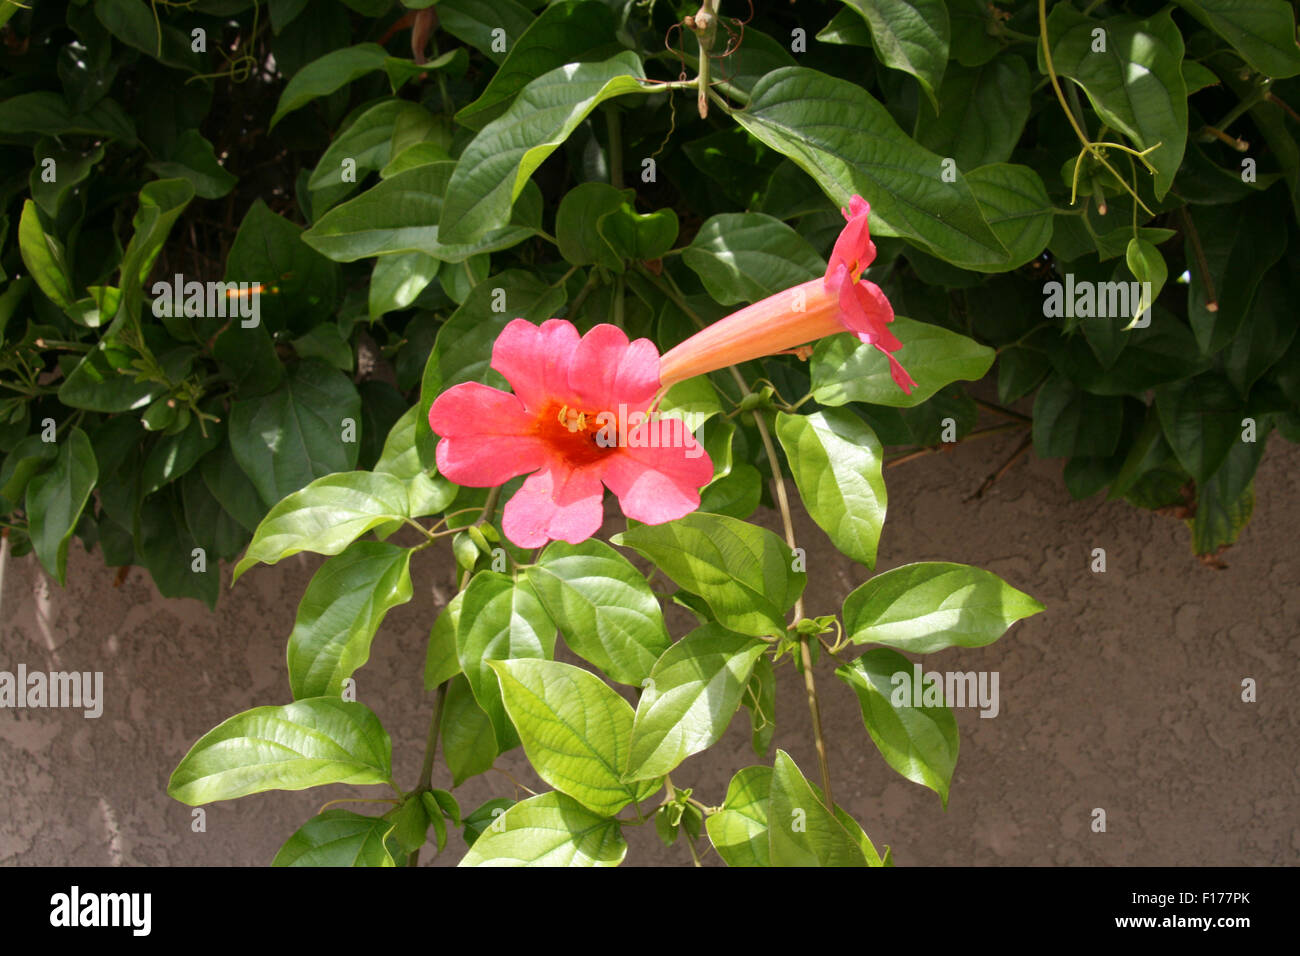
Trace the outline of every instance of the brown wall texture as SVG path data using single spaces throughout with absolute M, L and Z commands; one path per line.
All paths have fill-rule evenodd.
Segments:
M 1181 522 L 1099 499 L 1072 502 L 1060 482 L 1060 462 L 1022 460 L 982 500 L 964 501 L 1013 450 L 1017 439 L 999 437 L 889 469 L 889 517 L 880 546 L 880 570 L 921 559 L 983 565 L 1044 602 L 1048 611 L 1017 625 L 987 649 L 951 649 L 926 659 L 926 669 L 999 671 L 1001 710 L 994 720 L 960 709 L 961 747 L 949 808 L 932 792 L 901 778 L 883 763 L 862 726 L 854 694 L 823 668 L 819 675 L 836 795 L 879 845 L 891 844 L 899 865 L 991 864 L 1056 865 L 1296 864 L 1300 859 L 1300 775 L 1298 765 L 1300 628 L 1300 450 L 1275 437 L 1257 477 L 1256 517 L 1218 572 L 1196 563 Z M 243 708 L 289 701 L 284 651 L 298 599 L 320 558 L 303 555 L 248 573 L 211 614 L 195 602 L 161 599 L 142 570 L 114 588 L 114 574 L 74 543 L 66 591 L 49 580 L 31 557 L 8 560 L 0 587 L 0 669 L 104 671 L 105 711 L 96 721 L 67 710 L 0 710 L 0 864 L 265 865 L 285 839 L 325 801 L 350 789 L 258 795 L 208 808 L 206 833 L 192 833 L 190 810 L 163 794 L 170 771 L 198 736 Z M 411 783 L 418 771 L 432 697 L 421 688 L 427 630 L 452 586 L 449 554 L 428 549 L 415 562 L 416 599 L 391 612 L 358 683 L 358 697 L 377 712 L 393 736 L 398 780 Z M 730 774 L 755 760 L 743 712 L 720 744 L 672 774 L 706 803 L 720 803 Z M 829 613 L 866 574 L 830 550 L 818 529 L 800 514 L 799 538 L 809 551 L 808 614 Z M 812 780 L 817 774 L 801 680 L 787 665 L 779 671 L 777 739 Z M 631 836 L 628 864 L 690 864 L 685 847 L 663 848 L 648 825 Z M 465 809 L 515 790 L 507 774 L 491 772 L 457 791 Z M 498 763 L 520 782 L 542 790 L 518 750 Z M 1258 703 L 1242 703 L 1240 682 L 1249 676 L 1258 683 Z M 1107 552 L 1107 573 L 1089 571 L 1092 548 Z M 454 864 L 465 848 L 457 836 L 437 865 Z M 1106 809 L 1107 833 L 1090 830 L 1093 808 Z M 690 622 L 673 617 L 674 634 Z

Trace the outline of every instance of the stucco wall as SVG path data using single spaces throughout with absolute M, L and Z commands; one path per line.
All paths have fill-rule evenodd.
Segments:
M 881 543 L 880 570 L 917 560 L 950 560 L 984 566 L 1046 603 L 1047 612 L 1018 625 L 990 648 L 949 650 L 927 660 L 929 668 L 999 671 L 1001 708 L 995 720 L 958 710 L 962 748 L 946 813 L 935 794 L 896 775 L 880 759 L 863 728 L 854 695 L 825 669 L 818 671 L 837 797 L 902 864 L 1293 864 L 1300 860 L 1300 693 L 1300 494 L 1300 450 L 1275 438 L 1257 477 L 1256 517 L 1219 572 L 1195 562 L 1182 523 L 1115 503 L 1071 501 L 1060 482 L 1060 463 L 1024 459 L 981 500 L 963 501 L 1012 451 L 1017 439 L 999 437 L 888 470 L 889 518 Z M 102 717 L 92 721 L 71 710 L 0 710 L 0 864 L 265 864 L 297 826 L 344 789 L 259 795 L 208 808 L 206 833 L 192 833 L 190 810 L 164 796 L 166 778 L 193 741 L 221 720 L 253 705 L 288 702 L 284 647 L 298 599 L 320 558 L 304 555 L 248 573 L 211 614 L 196 602 L 161 599 L 140 569 L 114 588 L 115 573 L 73 544 L 66 590 L 51 582 L 31 557 L 7 560 L 0 593 L 0 669 L 103 670 L 106 700 Z M 409 783 L 417 775 L 432 697 L 423 691 L 421 674 L 428 628 L 452 584 L 449 555 L 429 549 L 416 556 L 416 600 L 391 612 L 358 683 L 358 696 L 378 713 L 393 736 L 398 780 Z M 730 774 L 755 760 L 742 713 L 721 743 L 672 774 L 707 803 L 720 803 Z M 864 576 L 825 546 L 820 532 L 801 514 L 798 535 L 809 551 L 808 613 L 828 613 Z M 817 774 L 801 680 L 787 666 L 779 671 L 777 740 L 813 780 Z M 663 848 L 648 825 L 630 836 L 629 864 L 689 864 L 685 847 Z M 514 791 L 505 774 L 489 773 L 458 790 L 463 807 Z M 518 750 L 499 761 L 520 782 L 541 789 Z M 1258 681 L 1258 703 L 1242 703 L 1239 684 L 1247 676 Z M 1088 570 L 1095 546 L 1107 551 L 1107 573 Z M 1107 833 L 1090 831 L 1091 811 L 1106 809 Z M 464 850 L 457 836 L 439 864 L 453 863 Z

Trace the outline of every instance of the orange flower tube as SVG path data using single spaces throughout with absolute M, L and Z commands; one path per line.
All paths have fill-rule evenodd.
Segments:
M 864 343 L 874 346 L 888 357 L 894 382 L 907 393 L 916 384 L 892 354 L 903 346 L 888 328 L 895 314 L 880 286 L 859 277 L 876 255 L 874 243 L 870 240 L 867 223 L 870 207 L 860 196 L 853 196 L 848 210 L 842 210 L 848 223 L 836 241 L 825 275 L 768 297 L 717 321 L 664 354 L 660 364 L 660 385 L 665 388 L 685 379 L 767 355 L 781 353 L 832 334 L 851 332 Z

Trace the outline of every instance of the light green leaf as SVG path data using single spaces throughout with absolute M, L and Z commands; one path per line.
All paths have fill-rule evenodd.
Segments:
M 789 460 L 793 477 L 810 516 L 828 535 L 837 548 L 848 557 L 874 568 L 878 541 L 885 518 L 887 495 L 882 473 L 883 449 L 874 432 L 856 415 L 841 409 L 828 409 L 805 416 L 778 413 L 776 431 Z
M 534 769 L 545 782 L 576 800 L 597 815 L 612 817 L 630 802 L 653 791 L 649 786 L 631 786 L 622 782 L 620 775 L 633 725 L 632 707 L 595 675 L 573 665 L 543 660 L 504 660 L 490 663 L 498 676 L 507 713 L 518 732 L 526 754 Z
M 770 860 L 772 866 L 865 867 L 868 863 L 861 846 L 839 820 L 825 806 L 820 795 L 805 778 L 788 754 L 778 749 L 770 785 L 770 799 L 768 809 L 768 828 Z
M 697 512 L 670 523 L 634 527 L 610 540 L 615 544 L 633 548 L 650 560 L 678 585 L 702 597 L 723 627 L 749 635 L 782 635 L 786 630 L 785 616 L 805 587 L 806 573 L 793 570 L 794 557 L 784 542 L 771 532 L 735 518 Z
M 858 85 L 807 68 L 789 67 L 770 72 L 755 86 L 747 109 L 733 113 L 736 120 L 762 143 L 783 154 L 812 176 L 835 203 L 846 208 L 852 195 L 860 194 L 872 204 L 871 229 L 874 236 L 892 235 L 905 237 L 929 252 L 959 267 L 994 266 L 1007 262 L 1009 255 L 983 216 L 977 200 L 959 171 L 952 182 L 945 181 L 943 159 L 918 144 L 902 131 L 885 107 Z
M 752 766 L 739 770 L 730 781 L 722 809 L 706 818 L 706 829 L 711 842 L 721 858 L 731 867 L 771 867 L 768 827 L 768 808 L 773 770 L 764 766 Z
M 509 808 L 481 833 L 459 866 L 618 866 L 622 861 L 628 849 L 617 821 L 593 813 L 563 793 L 553 791 L 531 797 Z
M 527 579 L 573 651 L 615 681 L 639 687 L 658 659 L 671 643 L 659 604 L 644 577 L 628 560 L 604 542 L 593 538 L 574 546 L 557 540 L 548 545 L 537 563 L 526 571 Z
M 1139 282 L 1149 283 L 1149 289 L 1144 286 L 1139 301 L 1134 307 L 1134 313 L 1129 328 L 1140 320 L 1143 312 L 1152 307 L 1167 279 L 1168 270 L 1163 257 L 1156 246 L 1145 240 L 1135 236 L 1129 242 L 1126 252 L 1126 262 L 1130 271 Z
M 380 817 L 359 815 L 350 811 L 335 808 L 326 811 L 308 821 L 287 840 L 271 863 L 273 867 L 303 866 L 316 867 L 348 867 L 359 866 L 392 867 L 396 865 L 385 846 L 384 835 L 393 828 L 393 823 Z
M 554 655 L 556 635 L 555 625 L 526 581 L 516 581 L 506 574 L 484 571 L 476 575 L 465 590 L 457 636 L 458 655 L 464 672 L 479 704 L 492 720 L 499 749 L 505 751 L 517 744 L 518 739 L 506 713 L 498 680 L 489 661 L 526 658 L 551 660 Z
M 850 593 L 843 605 L 843 628 L 856 644 L 878 643 L 921 655 L 954 646 L 979 647 L 996 641 L 1014 622 L 1044 610 L 1042 603 L 1014 588 L 990 572 L 966 565 L 941 562 L 924 562 L 905 565 L 877 575 Z
M 28 529 L 34 551 L 42 565 L 61 585 L 65 584 L 68 543 L 98 478 L 97 462 L 89 439 L 81 429 L 73 426 L 65 437 L 58 438 L 58 450 L 50 467 L 31 478 L 26 489 L 25 503 L 28 520 Z
M 881 648 L 867 652 L 855 660 L 836 669 L 835 674 L 857 692 L 865 725 L 873 741 L 888 764 L 906 778 L 935 790 L 946 809 L 950 784 L 959 749 L 959 732 L 951 710 L 943 704 L 915 705 L 924 691 L 913 686 L 917 671 L 910 660 L 893 650 Z M 941 686 L 938 693 L 942 701 L 943 691 Z
M 464 150 L 448 185 L 439 226 L 446 242 L 471 243 L 508 224 L 511 208 L 533 172 L 601 102 L 621 94 L 651 92 L 651 88 L 642 85 L 644 74 L 638 56 L 627 50 L 601 63 L 566 64 L 529 82 L 504 114 L 486 126 Z
M 762 641 L 724 630 L 716 625 L 706 625 L 696 629 L 665 651 L 651 672 L 637 706 L 626 773 L 622 774 L 625 780 L 652 780 L 672 771 L 684 759 L 707 748 L 720 739 L 740 703 L 756 659 L 767 646 Z
M 410 252 L 391 255 L 381 255 L 375 260 L 369 288 L 369 316 L 372 321 L 382 318 L 386 313 L 405 309 L 411 305 L 425 288 L 436 278 L 443 263 L 439 260 L 423 252 Z
M 204 736 L 191 748 L 171 776 L 166 792 L 177 801 L 194 806 L 274 789 L 300 790 L 332 783 L 361 785 L 391 783 L 391 739 L 376 716 L 363 704 L 331 698 L 312 698 L 287 705 L 256 707 L 226 720 Z
M 876 347 L 862 343 L 853 335 L 837 335 L 823 339 L 816 345 L 810 368 L 815 399 L 822 405 L 841 406 L 853 401 L 898 407 L 909 407 L 921 404 L 946 385 L 958 380 L 980 380 L 988 371 L 996 355 L 994 350 L 962 335 L 937 326 L 896 315 L 889 329 L 902 341 L 902 348 L 893 354 L 917 383 L 909 396 L 892 381 L 888 359 Z
M 326 475 L 284 498 L 262 519 L 244 556 L 233 569 L 232 584 L 254 563 L 273 564 L 284 558 L 303 551 L 332 555 L 339 554 L 361 535 L 386 522 L 402 520 L 406 515 L 408 501 L 406 488 L 399 479 L 381 472 L 352 471 Z
M 464 591 L 458 591 L 438 615 L 431 629 L 426 654 L 424 681 L 426 690 L 431 690 L 462 672 L 455 643 Z
M 409 571 L 411 550 L 380 542 L 359 541 L 323 563 L 311 579 L 300 602 L 288 646 L 288 666 L 291 691 L 295 699 L 341 695 L 345 680 L 367 662 L 371 643 L 387 612 L 394 606 L 408 602 L 413 594 Z
M 727 213 L 710 217 L 682 253 L 683 262 L 698 274 L 710 296 L 724 306 L 757 301 L 823 275 L 827 264 L 807 241 L 782 221 L 761 213 Z

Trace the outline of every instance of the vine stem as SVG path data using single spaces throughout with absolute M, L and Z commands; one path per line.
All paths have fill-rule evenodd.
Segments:
M 801 636 L 800 642 L 804 679 L 812 721 L 824 797 L 828 809 L 834 810 L 828 759 L 808 640 L 806 636 Z M 786 541 L 792 553 L 797 548 L 788 494 L 775 446 L 761 410 L 756 408 L 752 413 L 772 471 L 777 502 L 781 515 Z M 705 323 L 690 307 L 675 286 L 671 286 L 649 271 L 644 269 L 643 273 L 662 289 L 697 326 L 703 328 Z M 728 370 L 737 384 L 743 396 L 752 394 L 747 382 L 735 366 L 728 366 Z M 802 595 L 794 602 L 793 615 L 796 623 L 804 618 Z
M 426 739 L 426 745 L 417 786 L 412 796 L 432 789 L 432 778 L 441 726 L 450 681 L 444 681 L 437 688 L 432 716 Z M 489 490 L 477 524 L 483 524 L 494 519 L 500 496 L 500 485 Z M 407 866 L 411 867 L 418 866 L 420 852 L 418 848 L 409 855 Z M 467 570 L 461 577 L 459 590 L 463 591 L 468 585 L 470 575 Z

